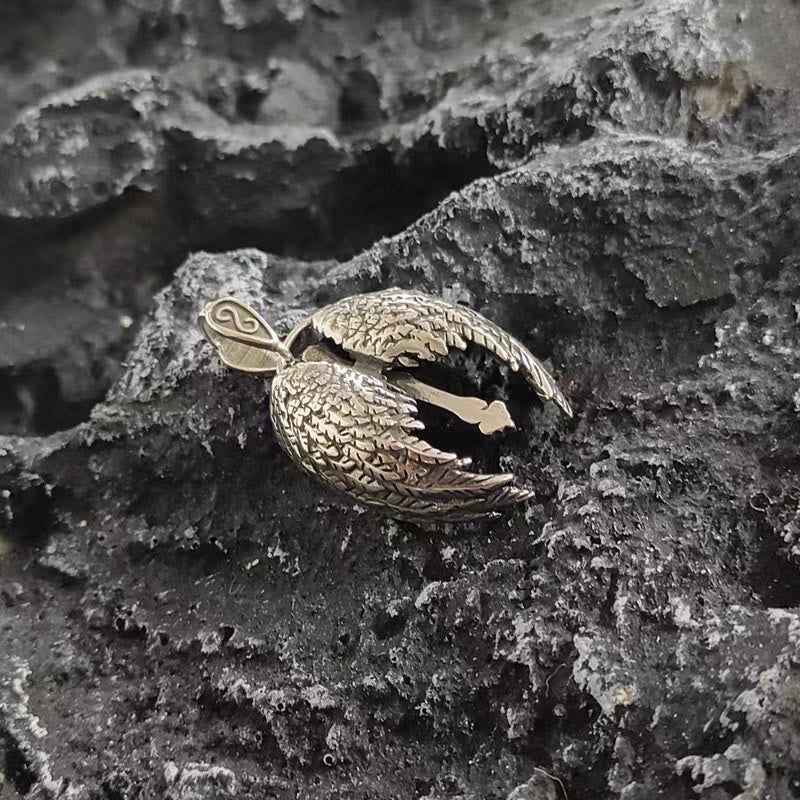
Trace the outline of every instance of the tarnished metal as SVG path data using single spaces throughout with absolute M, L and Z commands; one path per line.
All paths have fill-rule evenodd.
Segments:
M 425 427 L 417 417 L 417 400 L 447 410 L 487 435 L 514 424 L 504 403 L 454 395 L 416 380 L 407 370 L 473 343 L 485 348 L 522 375 L 541 399 L 554 401 L 569 417 L 573 414 L 569 403 L 541 362 L 517 339 L 474 311 L 418 292 L 391 289 L 350 297 L 324 307 L 295 328 L 282 342 L 260 315 L 241 302 L 229 297 L 209 303 L 199 315 L 200 328 L 228 366 L 245 371 L 274 375 L 269 412 L 281 446 L 298 465 L 332 487 L 345 491 L 360 502 L 383 506 L 396 516 L 447 520 L 470 519 L 491 514 L 508 505 L 532 497 L 532 491 L 513 486 L 510 474 L 480 474 L 468 471 L 470 460 L 429 445 L 418 433 Z M 296 355 L 296 344 L 309 329 L 319 340 Z M 327 339 L 347 353 L 353 361 L 337 357 L 325 343 Z

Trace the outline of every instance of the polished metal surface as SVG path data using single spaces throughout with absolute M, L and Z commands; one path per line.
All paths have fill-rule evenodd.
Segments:
M 395 515 L 413 519 L 463 520 L 493 514 L 504 507 L 533 496 L 531 491 L 512 485 L 512 474 L 480 474 L 469 471 L 470 460 L 431 446 L 421 436 L 424 425 L 417 417 L 417 401 L 433 404 L 476 426 L 486 436 L 514 424 L 503 401 L 457 396 L 417 380 L 407 370 L 446 355 L 452 348 L 465 349 L 469 342 L 482 346 L 523 376 L 541 399 L 554 401 L 569 417 L 573 414 L 569 403 L 541 362 L 518 340 L 475 311 L 418 292 L 393 289 L 346 298 L 323 308 L 295 328 L 282 342 L 257 311 L 231 297 L 208 303 L 199 316 L 200 327 L 227 366 L 244 371 L 274 375 L 269 412 L 281 446 L 298 465 L 327 484 L 365 503 L 382 506 Z M 309 328 L 320 340 L 295 356 L 293 348 Z M 351 362 L 341 358 L 324 344 L 328 339 L 352 357 Z

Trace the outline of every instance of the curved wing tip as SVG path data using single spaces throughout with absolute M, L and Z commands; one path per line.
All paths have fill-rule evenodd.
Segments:
M 508 511 L 509 507 L 535 498 L 535 492 L 530 489 L 512 486 L 495 487 L 495 495 L 491 499 L 487 498 L 484 502 L 475 499 L 462 502 L 457 502 L 447 508 L 431 509 L 424 511 L 412 511 L 395 509 L 398 518 L 417 523 L 426 524 L 432 524 L 475 521 L 499 519 Z
M 572 419 L 574 417 L 574 413 L 571 405 L 568 399 L 559 391 L 557 395 L 553 398 L 556 403 L 562 410 L 568 418 Z
M 551 390 L 551 393 L 539 392 L 536 393 L 543 402 L 552 401 L 561 409 L 568 418 L 572 419 L 574 416 L 574 412 L 571 403 L 561 391 L 556 387 Z

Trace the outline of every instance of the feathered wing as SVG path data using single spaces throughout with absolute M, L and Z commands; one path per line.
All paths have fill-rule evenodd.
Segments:
M 487 349 L 509 365 L 513 371 L 521 371 L 541 400 L 553 400 L 568 416 L 572 416 L 571 405 L 545 367 L 521 342 L 498 326 L 473 310 L 422 293 L 398 289 L 390 289 L 346 298 L 323 308 L 311 317 L 311 323 L 318 334 L 331 339 L 350 353 L 365 355 L 391 365 L 414 366 L 419 359 L 430 360 L 446 355 L 452 347 L 464 349 L 469 341 Z
M 273 381 L 269 410 L 280 445 L 299 465 L 331 486 L 344 491 L 364 503 L 383 505 L 408 518 L 465 519 L 483 516 L 513 503 L 530 498 L 533 493 L 510 485 L 514 476 L 502 474 L 481 475 L 465 470 L 470 461 L 432 447 L 415 434 L 425 426 L 415 418 L 417 407 L 413 399 L 388 384 L 379 376 L 362 372 L 352 367 L 326 362 L 298 362 L 280 373 Z

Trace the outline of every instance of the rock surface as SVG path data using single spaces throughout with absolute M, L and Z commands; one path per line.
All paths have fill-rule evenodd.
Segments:
M 0 285 L 0 798 L 402 798 L 791 800 L 800 796 L 800 171 L 800 8 L 790 0 L 620 0 L 407 2 L 192 0 L 11 0 L 0 11 L 0 243 L 5 260 Z M 424 528 L 366 511 L 299 474 L 277 447 L 265 411 L 268 382 L 223 370 L 193 323 L 205 300 L 231 293 L 258 306 L 280 331 L 333 298 L 390 285 L 417 287 L 479 309 L 515 333 L 554 367 L 577 410 L 572 424 L 535 402 L 489 360 L 468 353 L 465 365 L 484 397 L 508 396 L 519 428 L 473 453 L 486 466 L 513 471 L 538 497 L 497 522 Z

